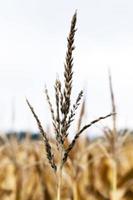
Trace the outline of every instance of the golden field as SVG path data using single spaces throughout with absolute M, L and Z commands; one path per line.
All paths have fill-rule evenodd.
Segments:
M 20 142 L 14 137 L 10 139 L 2 139 L 2 143 L 0 147 L 0 200 L 56 200 L 57 181 L 54 172 L 50 167 L 45 155 L 44 146 L 41 140 L 35 141 L 31 140 L 28 136 Z M 113 183 L 114 182 L 113 177 L 114 170 L 113 161 L 110 152 L 110 146 L 106 139 L 107 138 L 100 138 L 90 142 L 88 138 L 81 138 L 72 151 L 63 171 L 63 177 L 61 193 L 61 200 L 102 200 L 111 199 Z M 133 136 L 129 133 L 119 136 L 120 141 L 123 141 L 122 145 L 118 147 L 117 166 L 117 199 L 126 200 L 133 199 Z M 57 153 L 56 161 L 58 164 L 58 152 Z M 54 149 L 55 143 L 56 142 L 52 141 Z
M 73 103 L 71 98 L 73 86 L 73 52 L 75 48 L 74 41 L 76 31 L 77 11 L 72 17 L 70 29 L 67 40 L 67 48 L 64 66 L 64 82 L 61 82 L 58 76 L 57 77 L 54 84 L 54 105 L 52 101 L 46 86 L 44 91 L 51 115 L 53 129 L 45 130 L 38 116 L 31 103 L 26 99 L 27 105 L 36 122 L 41 137 L 43 137 L 36 140 L 31 139 L 31 135 L 27 133 L 26 137 L 20 140 L 13 136 L 9 138 L 5 135 L 1 135 L 0 146 L 0 200 L 133 200 L 133 134 L 128 130 L 119 131 L 117 128 L 117 114 L 112 83 L 111 74 L 109 71 L 109 85 L 111 100 L 111 113 L 93 120 L 88 124 L 82 125 L 86 122 L 84 119 L 86 115 L 85 99 L 83 89 L 79 92 Z M 112 128 L 103 128 L 103 137 L 98 137 L 95 139 L 88 139 L 87 135 L 82 135 L 83 132 L 86 132 L 89 127 L 109 117 L 112 119 Z M 71 130 L 71 126 L 75 119 L 77 120 L 76 129 L 71 140 L 70 141 Z M 77 112 L 80 107 L 78 119 L 76 118 Z M 55 137 L 50 137 L 52 135 Z

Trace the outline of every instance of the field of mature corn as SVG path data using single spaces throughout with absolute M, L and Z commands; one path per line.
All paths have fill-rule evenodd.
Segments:
M 107 138 L 102 138 L 92 141 L 86 138 L 81 138 L 72 151 L 68 160 L 64 167 L 62 179 L 61 200 L 103 200 L 112 199 L 113 192 L 116 192 L 115 197 L 122 200 L 129 200 L 133 199 L 133 137 L 130 133 L 119 137 L 119 140 L 116 165 L 117 165 L 115 169 L 110 147 Z M 28 137 L 19 142 L 16 138 L 6 139 L 2 140 L 0 148 L 0 200 L 56 200 L 57 182 L 55 175 L 52 169 L 50 168 L 46 158 L 46 154 L 44 150 L 44 145 L 41 140 L 36 141 L 32 140 Z M 115 174 L 115 170 L 117 174 L 117 184 L 116 191 L 113 191 Z M 56 152 L 56 163 L 58 163 L 58 152 Z M 51 141 L 54 149 L 55 145 L 55 141 Z
M 26 99 L 27 105 L 37 124 L 41 137 L 37 140 L 32 140 L 29 133 L 24 139 L 20 140 L 13 136 L 9 138 L 4 135 L 0 137 L 0 200 L 133 200 L 133 135 L 129 130 L 121 131 L 117 130 L 116 109 L 113 89 L 112 84 L 111 74 L 109 71 L 109 86 L 112 106 L 111 107 L 111 113 L 93 120 L 88 124 L 84 124 L 85 104 L 85 99 L 83 99 L 83 89 L 78 94 L 74 104 L 71 99 L 73 78 L 73 50 L 75 49 L 74 40 L 76 29 L 77 13 L 75 12 L 72 19 L 69 34 L 67 40 L 67 48 L 64 66 L 64 80 L 63 84 L 57 76 L 54 86 L 54 98 L 55 96 L 54 107 L 49 94 L 47 87 L 45 89 L 45 94 L 51 114 L 53 129 L 47 130 L 43 128 L 42 123 L 28 99 Z M 110 117 L 112 121 L 112 128 L 103 129 L 103 137 L 95 139 L 89 140 L 86 135 L 82 136 L 83 132 L 96 123 L 107 118 Z M 77 111 L 80 108 L 79 116 L 77 122 L 75 131 L 71 140 L 69 136 L 71 132 L 70 128 L 76 117 Z

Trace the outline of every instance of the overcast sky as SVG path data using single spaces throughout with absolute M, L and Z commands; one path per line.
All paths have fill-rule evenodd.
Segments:
M 66 49 L 66 40 L 69 30 L 71 18 L 75 10 L 78 10 L 77 32 L 75 41 L 76 49 L 74 55 L 74 95 L 76 95 L 79 89 L 85 88 L 87 97 L 87 112 L 88 120 L 100 115 L 106 114 L 110 112 L 110 99 L 107 73 L 108 67 L 111 69 L 118 114 L 118 123 L 119 127 L 133 127 L 133 37 L 133 0 L 84 0 L 72 0 L 74 1 L 64 0 L 5 0 L 0 2 L 0 94 L 0 130 L 11 129 L 12 127 L 11 115 L 13 108 L 13 103 L 15 108 L 15 122 L 14 126 L 16 130 L 25 129 L 29 129 L 36 130 L 36 125 L 28 108 L 25 102 L 25 95 L 30 101 L 35 108 L 38 114 L 43 121 L 44 125 L 48 124 L 49 115 L 44 96 L 44 85 L 46 83 L 52 95 L 52 87 L 57 74 L 62 78 L 63 70 L 63 65 Z M 96 126 L 97 130 L 103 126 L 101 124 Z M 107 125 L 108 122 L 102 122 L 103 125 Z

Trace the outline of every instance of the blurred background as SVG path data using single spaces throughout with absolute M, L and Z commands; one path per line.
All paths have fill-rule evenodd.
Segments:
M 133 39 L 133 22 L 132 24 L 133 14 L 132 9 L 133 5 L 133 1 L 129 0 L 114 0 L 110 1 L 104 0 L 87 0 L 83 1 L 79 0 L 67 1 L 63 0 L 59 1 L 33 0 L 5 0 L 0 2 L 0 95 L 0 131 L 7 131 L 14 130 L 18 131 L 23 130 L 37 131 L 37 126 L 25 101 L 25 97 L 28 98 L 46 127 L 49 123 L 50 116 L 44 93 L 44 87 L 46 83 L 52 97 L 53 93 L 53 86 L 57 73 L 63 81 L 63 75 L 66 46 L 66 38 L 68 34 L 71 18 L 76 9 L 78 13 L 77 31 L 75 44 L 76 48 L 74 55 L 74 72 L 73 97 L 75 97 L 80 89 L 84 88 L 86 99 L 86 109 L 87 121 L 101 115 L 107 114 L 111 112 L 108 78 L 108 68 L 111 69 L 115 97 L 118 115 L 118 124 L 120 128 L 128 127 L 133 129 L 133 118 L 132 114 L 133 106 Z M 102 127 L 111 124 L 109 119 L 104 122 L 94 127 L 97 133 Z

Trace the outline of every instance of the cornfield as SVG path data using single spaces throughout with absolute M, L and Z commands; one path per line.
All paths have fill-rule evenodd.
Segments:
M 83 90 L 80 91 L 74 103 L 72 104 L 71 100 L 73 77 L 73 50 L 75 49 L 74 40 L 76 29 L 77 13 L 75 12 L 71 22 L 70 31 L 67 40 L 67 49 L 64 67 L 64 84 L 57 78 L 54 85 L 55 106 L 52 104 L 47 87 L 45 87 L 45 94 L 49 107 L 52 119 L 53 131 L 55 135 L 51 137 L 51 132 L 45 130 L 39 118 L 30 102 L 26 99 L 27 104 L 37 123 L 41 137 L 37 140 L 32 140 L 29 133 L 24 139 L 20 141 L 13 137 L 9 139 L 5 136 L 1 136 L 0 155 L 0 199 L 3 200 L 82 200 L 129 200 L 133 199 L 133 153 L 132 149 L 133 143 L 133 137 L 131 132 L 127 130 L 123 131 L 118 131 L 116 120 L 117 114 L 112 84 L 111 74 L 109 71 L 109 82 L 112 106 L 111 109 L 111 113 L 101 117 L 101 116 L 84 126 L 85 101 L 83 98 Z M 82 137 L 82 133 L 94 124 L 109 117 L 112 119 L 112 128 L 103 128 L 103 136 L 95 139 L 90 139 L 85 133 Z M 76 116 L 78 108 L 80 108 L 80 114 L 76 125 L 77 129 L 72 139 L 69 138 L 72 123 L 75 121 Z
M 0 200 L 15 200 L 17 199 L 21 200 L 56 200 L 57 180 L 53 170 L 49 166 L 49 164 L 45 156 L 44 146 L 41 140 L 35 141 L 31 140 L 28 134 L 25 139 L 20 142 L 14 138 L 7 140 L 1 144 L 0 151 Z M 103 200 L 110 199 L 113 191 L 114 177 L 114 167 L 110 153 L 110 147 L 105 138 L 99 138 L 93 141 L 89 141 L 87 137 L 82 137 L 76 145 L 71 153 L 63 171 L 63 176 L 61 192 L 61 199 L 66 200 Z M 132 149 L 133 141 L 133 137 L 130 133 L 124 140 L 124 142 L 119 150 L 119 154 L 117 162 L 117 179 L 116 198 L 123 200 L 131 200 L 133 197 L 133 189 L 132 185 L 133 175 L 133 153 Z M 56 142 L 52 140 L 54 151 L 56 146 Z M 57 154 L 57 158 L 56 162 L 58 162 L 58 151 Z M 123 139 L 124 135 L 120 137 Z

